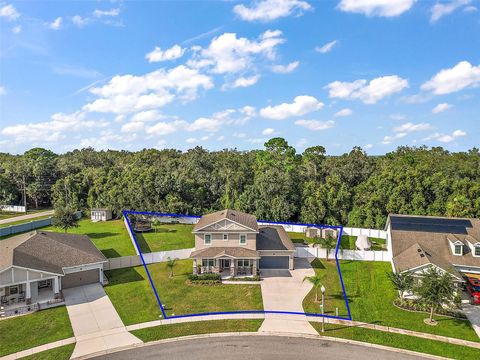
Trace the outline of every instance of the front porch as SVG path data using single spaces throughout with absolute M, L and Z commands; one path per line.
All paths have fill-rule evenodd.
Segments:
M 249 277 L 256 276 L 258 271 L 258 259 L 246 259 L 224 258 L 216 258 L 212 259 L 193 259 L 193 274 L 220 274 L 223 280 L 233 277 Z

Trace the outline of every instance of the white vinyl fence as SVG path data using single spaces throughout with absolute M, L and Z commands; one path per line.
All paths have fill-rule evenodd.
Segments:
M 0 229 L 0 237 L 25 232 L 44 227 L 52 225 L 52 217 L 47 218 L 38 220 L 34 220 L 27 222 L 15 225 L 8 226 Z M 82 212 L 77 210 L 76 214 L 77 218 L 82 218 Z
M 18 212 L 25 213 L 26 211 L 26 210 L 25 206 L 6 205 L 0 205 L 0 209 L 1 211 L 10 212 Z
M 350 250 L 346 250 L 340 251 L 339 249 L 338 255 L 338 259 L 347 260 L 370 261 L 375 261 L 390 262 L 392 258 L 390 251 L 372 251 Z M 313 257 L 322 258 L 326 258 L 326 250 L 322 248 L 317 247 L 297 246 L 295 252 L 295 257 L 306 258 Z M 329 259 L 333 259 L 335 256 L 335 252 L 333 249 L 329 254 Z
M 191 249 L 183 249 L 167 251 L 159 252 L 147 253 L 143 253 L 143 257 L 146 264 L 158 263 L 159 262 L 164 262 L 168 260 L 168 258 L 175 259 L 188 259 L 191 253 L 195 249 L 189 248 Z M 141 255 L 135 255 L 131 256 L 128 256 L 112 258 L 108 258 L 108 263 L 104 264 L 104 270 L 110 270 L 131 267 L 143 265 L 140 256 Z

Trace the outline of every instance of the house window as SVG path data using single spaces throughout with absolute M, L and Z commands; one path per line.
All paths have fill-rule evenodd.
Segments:
M 240 243 L 241 245 L 245 245 L 247 243 L 247 239 L 246 235 L 240 235 Z
M 237 263 L 238 267 L 249 267 L 250 265 L 250 260 L 248 259 L 239 259 Z
M 228 240 L 228 234 L 223 234 L 223 240 Z
M 462 245 L 455 244 L 454 249 L 455 256 L 456 255 L 462 255 Z
M 214 267 L 215 265 L 215 260 L 213 259 L 202 259 L 202 266 L 205 267 Z
M 16 286 L 11 286 L 9 289 L 9 291 L 10 295 L 14 295 L 19 293 L 19 287 L 18 285 Z
M 42 280 L 38 281 L 38 288 L 46 288 L 51 287 L 51 281 L 53 280 L 49 279 L 47 280 Z
M 206 245 L 210 245 L 211 243 L 211 234 L 205 234 L 204 237 L 204 244 Z
M 480 256 L 480 246 L 478 245 L 474 247 L 474 255 L 476 256 Z

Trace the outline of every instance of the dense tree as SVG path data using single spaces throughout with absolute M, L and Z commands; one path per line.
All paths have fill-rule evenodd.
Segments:
M 25 193 L 27 205 L 40 207 L 55 205 L 77 209 L 88 209 L 92 207 L 109 207 L 118 218 L 125 209 L 191 214 L 200 214 L 225 208 L 234 208 L 255 214 L 260 219 L 282 221 L 296 221 L 376 228 L 382 228 L 389 213 L 480 217 L 480 151 L 474 148 L 467 152 L 451 153 L 441 148 L 421 148 L 400 147 L 395 151 L 382 156 L 368 156 L 360 147 L 340 156 L 328 156 L 323 146 L 312 146 L 300 154 L 283 138 L 274 138 L 265 143 L 264 150 L 240 151 L 233 149 L 211 152 L 200 147 L 183 152 L 172 149 L 161 150 L 147 149 L 135 152 L 119 151 L 98 151 L 88 148 L 57 155 L 45 149 L 35 148 L 22 155 L 0 154 L 0 203 L 23 204 Z

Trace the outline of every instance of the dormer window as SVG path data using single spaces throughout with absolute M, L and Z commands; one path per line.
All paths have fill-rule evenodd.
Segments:
M 223 234 L 223 240 L 226 240 L 227 242 L 228 238 L 228 234 Z
M 457 255 L 463 255 L 463 245 L 459 244 L 455 244 L 454 247 L 454 254 Z
M 474 246 L 474 256 L 476 257 L 480 257 L 480 244 L 478 244 Z

